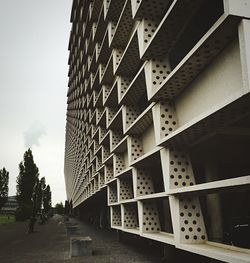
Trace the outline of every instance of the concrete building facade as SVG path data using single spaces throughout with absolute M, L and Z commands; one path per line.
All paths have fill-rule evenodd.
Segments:
M 8 196 L 8 198 L 6 202 L 0 211 L 1 214 L 15 214 L 16 211 L 18 207 L 18 202 L 17 204 L 16 196 Z
M 111 228 L 168 244 L 173 247 L 225 262 L 250 262 L 250 163 L 249 159 L 250 135 L 250 0 L 74 0 L 71 15 L 72 28 L 69 43 L 69 80 L 65 154 L 65 178 L 68 201 L 72 204 L 74 210 L 82 209 L 85 214 L 98 212 L 102 218 L 104 206 L 108 207 Z

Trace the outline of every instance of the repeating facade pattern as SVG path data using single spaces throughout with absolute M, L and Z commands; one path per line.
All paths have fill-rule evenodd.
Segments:
M 71 15 L 72 28 L 69 44 L 69 80 L 65 156 L 65 179 L 68 198 L 75 208 L 107 187 L 107 197 L 111 215 L 111 227 L 124 231 L 169 244 L 181 249 L 227 262 L 250 262 L 250 250 L 221 244 L 223 240 L 216 241 L 216 235 L 221 235 L 220 231 L 213 227 L 217 219 L 211 219 L 208 215 L 213 213 L 216 218 L 221 215 L 219 208 L 223 193 L 230 193 L 230 196 L 238 196 L 238 191 L 249 192 L 250 178 L 248 165 L 245 172 L 233 174 L 217 171 L 213 156 L 218 151 L 213 147 L 228 149 L 228 143 L 223 141 L 228 135 L 241 140 L 244 145 L 249 137 L 250 119 L 250 1 L 245 0 L 94 0 L 74 0 Z M 238 158 L 242 160 L 243 151 L 239 150 L 235 166 L 240 165 Z M 214 143 L 214 138 L 224 138 L 218 144 Z M 220 219 L 216 224 L 220 225 Z

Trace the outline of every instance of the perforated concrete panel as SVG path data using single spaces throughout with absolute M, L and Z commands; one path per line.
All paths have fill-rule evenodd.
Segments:
M 122 176 L 118 181 L 118 197 L 119 201 L 130 200 L 134 199 L 133 186 L 132 180 L 132 176 L 130 175 L 126 175 L 128 176 Z
M 117 190 L 117 183 L 116 181 L 114 182 L 113 183 L 109 185 L 108 190 L 108 202 L 109 204 L 116 203 L 118 201 Z
M 72 25 L 69 44 L 69 72 L 65 153 L 65 180 L 68 200 L 72 202 L 74 208 L 92 198 L 100 192 L 107 192 L 107 202 L 110 209 L 111 227 L 175 246 L 175 247 L 226 262 L 249 262 L 249 249 L 222 244 L 224 238 L 215 241 L 211 233 L 215 224 L 209 208 L 213 207 L 219 224 L 222 214 L 220 210 L 221 196 L 229 193 L 236 199 L 249 190 L 250 181 L 248 165 L 243 163 L 244 157 L 238 148 L 238 157 L 234 157 L 230 167 L 235 163 L 240 171 L 234 168 L 228 171 L 214 169 L 214 164 L 223 166 L 229 153 L 226 147 L 237 140 L 244 145 L 249 140 L 250 96 L 249 70 L 250 0 L 207 0 L 86 0 L 73 2 L 71 18 Z M 211 165 L 208 160 L 213 157 L 218 159 Z M 217 138 L 216 144 L 209 143 Z M 229 231 L 225 228 L 218 232 Z M 208 194 L 213 194 L 213 198 L 209 198 Z M 212 145 L 217 150 L 211 151 Z
M 134 171 L 135 182 L 136 190 L 136 196 L 147 195 L 156 193 L 154 191 L 154 187 L 152 178 L 151 174 L 147 169 L 139 168 L 135 170 Z
M 133 135 L 128 138 L 128 154 L 130 158 L 130 164 L 134 162 L 136 160 L 141 156 L 143 155 L 143 147 L 142 142 L 140 137 L 138 136 Z
M 121 217 L 121 207 L 119 206 L 112 206 L 111 209 L 111 226 L 114 227 L 119 227 L 120 225 L 120 228 L 122 224 Z
M 153 201 L 145 201 L 144 203 L 143 201 L 143 205 L 142 228 L 142 232 L 144 232 L 148 233 L 148 232 L 152 233 L 159 232 L 161 229 L 159 215 L 158 209 L 156 203 Z
M 127 229 L 135 229 L 139 228 L 138 217 L 138 211 L 137 204 L 133 203 L 131 204 L 126 204 L 122 205 L 122 223 L 124 228 Z

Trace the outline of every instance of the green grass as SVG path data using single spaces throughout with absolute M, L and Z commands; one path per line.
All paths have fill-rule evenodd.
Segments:
M 0 215 L 0 225 L 2 225 L 15 222 L 15 217 L 12 215 L 9 216 L 9 218 L 8 220 L 8 216 L 4 215 Z

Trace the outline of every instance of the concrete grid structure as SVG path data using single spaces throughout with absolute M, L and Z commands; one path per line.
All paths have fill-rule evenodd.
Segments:
M 101 193 L 107 194 L 107 204 L 110 209 L 111 227 L 126 232 L 172 245 L 177 248 L 226 262 L 250 262 L 249 238 L 250 208 L 249 204 L 250 174 L 249 152 L 250 140 L 250 0 L 74 0 L 71 17 L 72 27 L 69 44 L 69 80 L 65 156 L 65 179 L 68 199 L 76 210 Z

